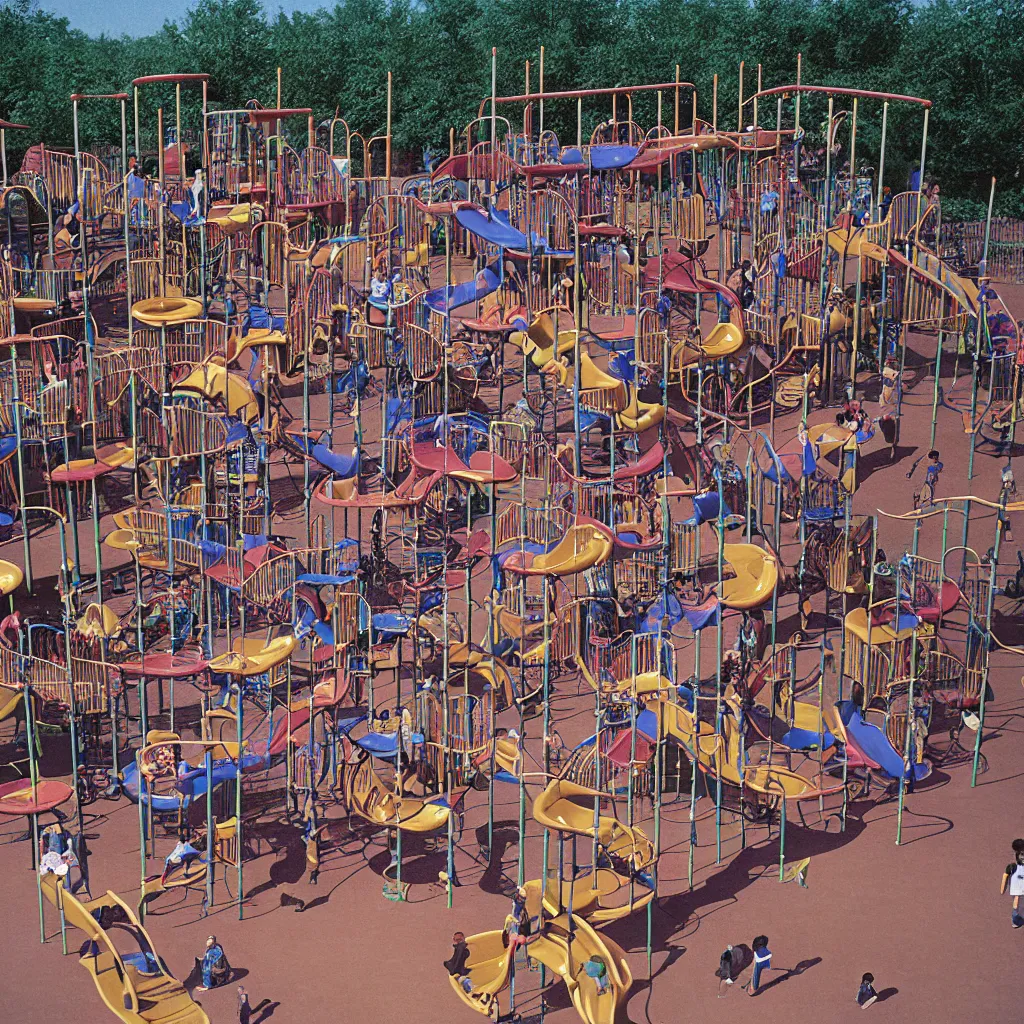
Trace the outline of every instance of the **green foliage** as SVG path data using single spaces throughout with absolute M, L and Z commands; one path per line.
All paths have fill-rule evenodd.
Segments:
M 748 100 L 756 86 L 759 61 L 764 88 L 795 81 L 797 52 L 803 53 L 802 81 L 922 96 L 932 99 L 926 176 L 940 180 L 946 196 L 984 204 L 992 175 L 997 176 L 996 212 L 1017 213 L 1024 207 L 1024 147 L 1019 126 L 1024 122 L 1024 3 L 1012 0 L 774 0 L 387 0 L 338 0 L 331 9 L 266 18 L 259 0 L 200 0 L 182 21 L 145 38 L 91 38 L 25 0 L 6 0 L 0 7 L 0 115 L 33 127 L 8 139 L 12 155 L 38 139 L 62 146 L 72 144 L 71 92 L 118 92 L 138 75 L 190 71 L 209 73 L 211 107 L 241 108 L 250 99 L 276 104 L 276 67 L 283 68 L 283 105 L 312 107 L 318 121 L 336 111 L 367 138 L 385 131 L 387 71 L 393 72 L 393 135 L 395 152 L 447 145 L 449 128 L 461 131 L 491 93 L 491 46 L 498 47 L 498 93 L 517 94 L 525 88 L 524 62 L 531 61 L 531 87 L 537 89 L 540 46 L 545 46 L 545 88 L 553 90 L 673 80 L 676 68 L 699 89 L 698 115 L 710 121 L 713 75 L 718 71 L 718 125 L 731 129 L 754 116 L 749 102 L 740 117 L 738 67 L 745 61 L 744 94 Z M 895 103 L 889 107 L 885 180 L 899 191 L 920 159 L 921 108 Z M 116 103 L 83 103 L 80 121 L 82 143 L 117 141 L 121 131 Z M 857 161 L 877 166 L 882 104 L 865 99 L 858 106 Z M 161 104 L 171 120 L 175 101 L 173 86 L 148 86 L 142 93 L 143 149 L 155 144 L 155 108 Z M 572 142 L 577 130 L 575 102 L 547 103 L 544 123 Z M 801 102 L 801 122 L 810 132 L 825 120 L 826 99 L 807 95 Z M 647 128 L 656 121 L 655 95 L 636 94 L 633 115 Z M 583 133 L 611 114 L 608 100 L 584 104 Z M 198 89 L 182 92 L 184 118 L 198 127 Z M 759 105 L 758 121 L 774 127 L 777 105 L 772 97 Z M 663 94 L 663 122 L 673 124 L 673 92 Z M 783 104 L 783 125 L 792 125 L 793 103 Z M 680 124 L 689 124 L 690 99 L 685 94 Z M 849 109 L 850 101 L 836 100 L 836 110 Z

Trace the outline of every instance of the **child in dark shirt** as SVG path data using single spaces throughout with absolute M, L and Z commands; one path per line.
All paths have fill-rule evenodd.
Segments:
M 861 1009 L 866 1008 L 875 1002 L 877 998 L 877 993 L 873 986 L 874 978 L 871 973 L 865 973 L 862 978 L 856 999 Z

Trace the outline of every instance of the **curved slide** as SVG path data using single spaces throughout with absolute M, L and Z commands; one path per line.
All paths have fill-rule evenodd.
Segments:
M 565 982 L 574 1006 L 585 1024 L 613 1024 L 621 1018 L 633 980 L 624 951 L 613 941 L 598 933 L 580 916 L 564 914 L 546 923 L 526 947 L 527 956 L 541 963 Z M 451 976 L 449 980 L 453 989 L 463 1002 L 478 1012 L 493 1017 L 496 1013 L 498 996 L 509 984 L 511 969 L 510 949 L 504 946 L 502 930 L 493 930 L 466 938 L 469 954 L 464 977 L 468 979 L 470 990 L 466 991 L 459 976 Z M 584 963 L 593 957 L 599 957 L 607 967 L 607 990 L 602 995 L 598 993 L 596 981 L 585 972 Z
M 649 281 L 652 274 L 656 275 L 659 269 L 663 269 L 662 288 L 667 290 L 696 295 L 714 293 L 723 299 L 729 308 L 729 321 L 743 332 L 743 310 L 738 296 L 728 287 L 716 280 L 703 276 L 700 265 L 690 258 L 680 253 L 665 252 L 661 259 L 661 267 L 657 259 L 652 259 L 647 266 L 647 276 Z
M 719 596 L 724 607 L 742 610 L 756 608 L 770 600 L 778 581 L 778 564 L 775 556 L 754 544 L 724 544 L 722 557 L 735 574 L 734 578 L 721 581 Z
M 697 744 L 693 742 L 695 725 L 692 713 L 669 701 L 663 700 L 647 705 L 654 717 L 644 720 L 646 712 L 637 718 L 638 729 L 656 740 L 660 727 L 662 736 L 676 739 L 705 775 L 721 779 L 724 784 L 746 790 L 766 800 L 803 800 L 831 794 L 843 787 L 819 788 L 812 780 L 779 765 L 740 765 L 740 737 L 738 723 L 733 714 L 722 715 L 722 735 L 718 737 L 708 723 L 699 722 Z
M 614 544 L 614 535 L 602 524 L 586 516 L 578 516 L 564 537 L 550 552 L 535 555 L 525 551 L 515 551 L 504 561 L 502 568 L 524 575 L 541 575 L 564 576 L 576 574 L 605 563 L 611 556 Z
M 355 769 L 349 772 L 346 788 L 346 802 L 350 810 L 378 827 L 396 828 L 407 832 L 424 833 L 433 832 L 447 825 L 452 807 L 443 795 L 423 798 L 404 795 L 398 795 L 382 781 L 373 769 L 371 760 L 368 756 Z M 462 792 L 457 797 L 452 793 L 455 804 L 461 798 Z
M 196 1004 L 182 983 L 169 974 L 147 931 L 130 908 L 112 891 L 94 900 L 83 902 L 67 891 L 55 875 L 48 873 L 40 877 L 40 887 L 49 902 L 60 908 L 67 926 L 84 932 L 91 948 L 78 961 L 90 974 L 103 1001 L 116 1018 L 128 1024 L 209 1024 L 209 1018 L 200 1005 Z M 104 908 L 118 913 L 124 922 L 110 933 L 98 923 L 97 916 Z M 120 935 L 129 934 L 140 950 L 122 954 L 116 947 L 112 935 Z M 89 1015 L 75 1014 L 81 1018 L 96 1019 Z
M 614 815 L 598 814 L 595 828 L 594 800 L 607 800 L 609 795 L 562 779 L 554 779 L 533 802 L 533 817 L 538 823 L 553 830 L 594 838 L 609 855 L 623 860 L 635 871 L 642 870 L 651 864 L 654 858 L 653 844 L 641 829 L 623 824 Z
M 139 751 L 138 761 L 128 761 L 121 773 L 123 792 L 133 802 L 151 803 L 153 811 L 160 813 L 173 813 L 186 808 L 195 800 L 205 796 L 207 789 L 206 753 L 212 754 L 211 779 L 213 789 L 236 779 L 238 772 L 238 743 L 226 741 L 183 740 L 172 733 L 151 734 L 151 741 Z M 242 773 L 264 767 L 265 759 L 257 755 L 247 754 L 243 751 L 241 758 Z M 140 781 L 138 765 L 142 765 L 142 777 Z M 189 759 L 190 755 L 195 760 L 195 767 Z
M 232 651 L 216 656 L 208 662 L 208 667 L 211 672 L 250 677 L 264 674 L 281 665 L 291 657 L 297 643 L 296 639 L 292 634 L 275 638 L 263 646 L 259 641 L 245 640 L 237 640 Z
M 849 742 L 869 761 L 875 763 L 884 774 L 894 779 L 909 776 L 903 756 L 895 749 L 884 731 L 864 720 L 859 709 L 851 701 L 844 701 L 838 710 Z M 913 764 L 914 779 L 919 781 L 929 775 L 932 767 L 928 762 Z

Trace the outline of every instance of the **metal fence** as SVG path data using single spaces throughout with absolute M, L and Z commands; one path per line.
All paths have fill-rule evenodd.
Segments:
M 989 279 L 997 283 L 1024 283 L 1024 220 L 998 218 L 992 220 L 987 267 Z M 943 239 L 963 250 L 961 256 L 966 268 L 976 268 L 982 257 L 985 235 L 985 221 L 971 222 L 956 222 L 943 225 Z

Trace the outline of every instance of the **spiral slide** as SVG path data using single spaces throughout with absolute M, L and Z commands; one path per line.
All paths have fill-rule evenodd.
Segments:
M 832 788 L 821 788 L 812 780 L 784 767 L 773 765 L 741 765 L 739 724 L 733 714 L 723 714 L 721 735 L 717 735 L 708 723 L 695 723 L 691 712 L 667 699 L 649 703 L 647 710 L 637 720 L 638 729 L 651 739 L 670 738 L 679 743 L 702 772 L 710 778 L 720 778 L 724 784 L 737 788 L 743 788 L 756 797 L 768 800 L 803 800 L 829 795 L 836 790 Z M 697 728 L 697 743 L 694 743 L 695 724 Z
M 597 839 L 604 854 L 629 866 L 629 875 L 607 867 L 587 870 L 574 879 L 526 881 L 526 909 L 531 920 L 542 922 L 525 947 L 529 958 L 544 965 L 565 982 L 573 1004 L 585 1024 L 614 1024 L 625 1019 L 625 1007 L 633 980 L 624 951 L 614 942 L 594 929 L 646 907 L 654 897 L 654 882 L 642 871 L 654 861 L 653 845 L 641 830 L 624 825 L 612 814 L 599 813 L 595 830 L 594 800 L 607 801 L 609 796 L 563 779 L 552 780 L 533 803 L 533 817 L 538 823 L 562 833 Z M 464 976 L 449 978 L 453 989 L 464 1003 L 483 1014 L 493 1016 L 498 1013 L 498 996 L 509 984 L 512 966 L 511 953 L 501 930 L 493 930 L 468 937 L 469 956 Z M 590 959 L 598 959 L 606 965 L 606 990 L 599 993 L 596 980 L 587 974 L 584 965 Z
M 540 933 L 531 939 L 526 949 L 530 958 L 541 963 L 565 982 L 574 1006 L 585 1024 L 613 1024 L 621 1019 L 633 980 L 624 951 L 616 943 L 596 932 L 583 918 L 576 915 L 563 914 L 545 923 Z M 467 937 L 469 952 L 465 975 L 471 988 L 467 992 L 460 977 L 451 976 L 449 980 L 454 991 L 466 1005 L 487 1016 L 496 1014 L 498 995 L 508 987 L 511 973 L 511 947 L 505 948 L 502 930 L 494 930 Z M 585 973 L 584 964 L 593 957 L 601 958 L 607 969 L 607 991 L 599 994 L 596 980 Z
M 537 822 L 550 829 L 597 839 L 600 846 L 608 855 L 622 859 L 634 870 L 641 871 L 652 863 L 654 853 L 652 843 L 641 829 L 622 824 L 614 815 L 598 814 L 595 831 L 595 800 L 608 800 L 608 795 L 562 779 L 554 779 L 533 803 L 533 816 Z

